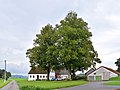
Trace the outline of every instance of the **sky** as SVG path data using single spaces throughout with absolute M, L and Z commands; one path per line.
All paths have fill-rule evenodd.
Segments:
M 73 11 L 75 11 L 78 15 L 78 16 L 88 23 L 88 27 L 90 27 L 90 31 L 91 31 L 93 35 L 91 40 L 92 40 L 94 48 L 98 52 L 99 58 L 100 58 L 102 62 L 101 64 L 97 64 L 97 67 L 102 66 L 106 66 L 115 69 L 117 68 L 114 63 L 120 56 L 120 41 L 119 43 L 120 37 L 120 4 L 119 6 L 120 0 L 0 0 L 0 69 L 4 68 L 4 60 L 7 60 L 7 71 L 9 71 L 13 74 L 20 74 L 27 75 L 30 69 L 30 65 L 29 60 L 26 56 L 26 51 L 33 46 L 33 41 L 36 37 L 34 36 L 39 33 L 40 33 L 41 28 L 48 24 L 49 23 L 53 25 L 53 26 L 58 23 L 59 23 L 60 20 L 64 19 L 68 12 Z

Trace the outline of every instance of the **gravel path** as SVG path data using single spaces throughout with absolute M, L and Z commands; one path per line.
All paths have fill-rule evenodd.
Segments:
M 12 80 L 14 81 L 12 81 L 1 89 L 0 90 L 19 90 L 19 88 L 16 82 L 17 81 Z
M 105 81 L 103 82 L 104 81 L 100 82 L 90 82 L 87 84 L 73 87 L 69 88 L 64 88 L 59 90 L 120 90 L 120 86 L 110 86 L 102 84 L 106 82 Z

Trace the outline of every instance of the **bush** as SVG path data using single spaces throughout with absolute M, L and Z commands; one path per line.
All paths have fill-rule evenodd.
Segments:
M 53 90 L 48 88 L 43 88 L 31 86 L 24 86 L 19 89 L 21 90 Z
M 76 75 L 75 80 L 87 80 L 87 76 L 77 76 Z

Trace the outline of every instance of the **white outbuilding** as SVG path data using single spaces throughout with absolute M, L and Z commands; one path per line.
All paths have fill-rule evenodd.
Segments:
M 110 68 L 103 66 L 102 66 L 97 69 L 88 71 L 87 76 L 87 80 L 91 81 L 95 81 L 108 80 L 113 77 L 116 77 L 120 75 L 120 72 L 118 72 Z

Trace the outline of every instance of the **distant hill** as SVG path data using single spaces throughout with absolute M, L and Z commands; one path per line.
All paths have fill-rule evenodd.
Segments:
M 12 75 L 13 78 L 28 78 L 28 76 L 20 75 Z

